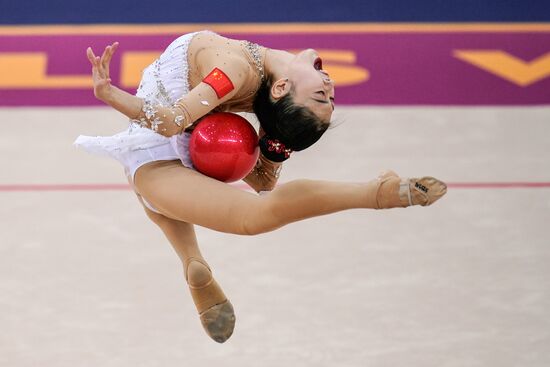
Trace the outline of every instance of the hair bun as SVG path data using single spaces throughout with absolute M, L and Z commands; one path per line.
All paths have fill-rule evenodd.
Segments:
M 274 139 L 267 135 L 264 135 L 259 141 L 260 149 L 264 157 L 274 162 L 282 162 L 286 160 L 290 157 L 292 150 L 288 148 L 281 142 L 277 139 Z

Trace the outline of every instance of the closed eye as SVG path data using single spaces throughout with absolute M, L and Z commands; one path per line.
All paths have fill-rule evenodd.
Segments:
M 335 98 L 333 97 L 329 97 L 329 99 L 332 103 L 331 104 L 333 111 L 334 109 L 334 104 Z M 323 91 L 318 91 L 317 94 L 321 94 L 324 97 L 326 97 L 326 93 Z M 329 102 L 325 101 L 316 100 L 318 102 L 323 103 L 327 103 Z
M 313 98 L 311 98 L 315 101 L 319 103 L 325 104 L 329 104 L 329 102 L 325 100 L 321 100 Z M 334 103 L 332 103 L 331 104 L 332 110 L 334 110 Z M 331 98 L 331 101 L 333 102 L 333 98 Z

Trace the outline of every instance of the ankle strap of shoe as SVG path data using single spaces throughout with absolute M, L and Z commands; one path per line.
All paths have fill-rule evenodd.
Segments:
M 402 205 L 407 206 L 413 205 L 412 204 L 412 199 L 410 189 L 409 181 L 408 179 L 406 180 L 401 180 L 399 187 L 399 194 L 400 200 Z

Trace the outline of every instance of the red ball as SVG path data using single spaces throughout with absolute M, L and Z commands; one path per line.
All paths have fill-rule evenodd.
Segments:
M 232 182 L 242 179 L 250 172 L 257 162 L 259 154 L 258 136 L 252 125 L 244 118 L 236 114 L 223 112 L 206 115 L 196 126 L 191 134 L 189 149 L 191 159 L 195 168 L 200 172 L 208 176 L 224 182 Z

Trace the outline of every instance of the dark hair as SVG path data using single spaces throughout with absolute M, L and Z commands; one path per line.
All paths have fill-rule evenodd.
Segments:
M 272 84 L 271 80 L 267 78 L 260 87 L 256 95 L 253 105 L 253 109 L 263 129 L 270 138 L 278 140 L 293 151 L 298 151 L 303 150 L 309 147 L 319 140 L 329 126 L 330 122 L 324 122 L 308 108 L 294 103 L 291 93 L 290 93 L 276 101 L 272 101 L 270 92 Z

